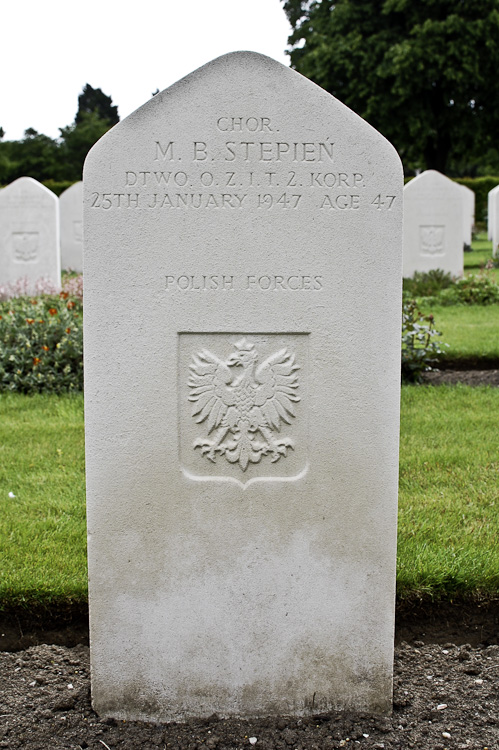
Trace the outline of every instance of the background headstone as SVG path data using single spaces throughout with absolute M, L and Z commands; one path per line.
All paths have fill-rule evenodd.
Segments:
M 491 228 L 492 256 L 497 257 L 499 246 L 499 186 L 490 192 L 491 197 L 490 206 L 491 217 L 490 224 Z
M 492 235 L 493 217 L 494 209 L 493 198 L 499 191 L 499 184 L 488 193 L 487 212 L 487 230 L 488 240 L 492 242 Z
M 61 254 L 61 264 L 63 269 L 81 272 L 83 268 L 83 185 L 81 181 L 72 185 L 60 195 L 60 232 Z
M 473 231 L 475 223 L 475 195 L 474 191 L 464 185 L 460 185 L 463 198 L 463 210 L 462 214 L 463 218 L 463 242 L 465 246 L 471 247 Z
M 434 269 L 441 269 L 453 276 L 463 275 L 464 260 L 463 241 L 463 214 L 464 208 L 463 193 L 459 185 L 435 170 L 426 170 L 404 186 L 404 208 L 403 273 L 404 277 L 412 277 L 416 271 L 425 272 Z
M 492 254 L 495 256 L 497 252 L 497 244 L 499 241 L 499 233 L 497 230 L 497 198 L 499 195 L 499 185 L 488 192 L 488 203 L 487 222 L 488 238 L 492 243 Z
M 0 285 L 6 285 L 26 277 L 31 286 L 41 278 L 49 279 L 56 288 L 60 288 L 61 276 L 59 238 L 59 209 L 57 196 L 39 182 L 29 177 L 21 177 L 0 191 Z
M 91 648 L 94 706 L 100 715 L 161 721 L 212 715 L 312 714 L 333 709 L 390 711 L 394 622 L 401 312 L 402 170 L 397 153 L 380 134 L 333 97 L 289 68 L 256 53 L 241 52 L 220 57 L 156 96 L 105 135 L 90 152 L 84 169 L 85 273 L 85 401 Z

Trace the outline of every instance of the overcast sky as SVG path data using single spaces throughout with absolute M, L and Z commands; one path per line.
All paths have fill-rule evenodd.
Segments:
M 112 96 L 122 119 L 144 103 L 156 89 L 162 90 L 193 70 L 221 54 L 238 50 L 251 50 L 263 53 L 287 65 L 289 60 L 285 53 L 290 28 L 279 0 L 118 0 L 23 0 L 19 2 L 8 1 L 2 7 L 2 41 L 0 47 L 0 123 L 8 140 L 22 139 L 25 128 L 31 127 L 54 138 L 59 136 L 59 128 L 73 123 L 78 104 L 78 96 L 86 82 Z

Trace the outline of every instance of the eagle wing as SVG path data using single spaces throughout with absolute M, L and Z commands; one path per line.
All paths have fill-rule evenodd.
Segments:
M 255 397 L 255 406 L 260 407 L 263 415 L 272 429 L 280 430 L 281 421 L 291 424 L 291 418 L 295 417 L 294 402 L 300 401 L 300 397 L 296 393 L 299 384 L 296 371 L 301 368 L 295 363 L 295 357 L 284 348 L 267 358 L 256 370 L 255 379 L 259 385 Z
M 197 423 L 207 420 L 208 433 L 220 425 L 227 412 L 229 407 L 234 406 L 236 399 L 236 394 L 228 387 L 232 381 L 232 374 L 230 368 L 214 354 L 205 349 L 193 356 L 188 384 L 190 390 L 189 401 L 193 403 L 192 415 Z

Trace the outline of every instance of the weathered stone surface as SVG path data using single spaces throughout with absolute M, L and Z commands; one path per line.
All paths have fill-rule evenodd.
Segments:
M 426 170 L 404 186 L 404 236 L 403 273 L 404 277 L 411 277 L 417 271 L 424 272 L 434 269 L 441 269 L 455 276 L 462 276 L 464 263 L 463 234 L 463 192 L 459 185 L 435 170 Z
M 101 715 L 162 721 L 212 715 L 310 714 L 334 708 L 389 711 L 391 703 L 398 457 L 402 218 L 402 168 L 397 153 L 383 137 L 341 103 L 297 73 L 264 56 L 248 52 L 220 57 L 156 96 L 105 135 L 90 152 L 85 167 L 85 407 L 93 702 Z
M 472 238 L 475 221 L 475 195 L 474 191 L 464 185 L 460 185 L 463 198 L 463 242 L 465 246 L 471 247 Z
M 496 194 L 499 193 L 499 185 L 498 185 L 490 191 L 489 190 L 488 197 L 487 218 L 487 222 L 488 238 L 491 242 L 492 238 L 493 217 L 495 208 L 493 199 Z
M 81 181 L 72 185 L 60 195 L 60 225 L 61 259 L 62 269 L 81 272 L 83 268 L 83 185 Z
M 28 290 L 38 280 L 42 278 L 50 279 L 56 289 L 60 287 L 59 208 L 57 196 L 39 182 L 29 177 L 21 177 L 0 191 L 0 285 L 9 284 L 24 278 L 28 280 Z
M 495 258 L 498 254 L 499 242 L 499 185 L 489 192 L 488 197 L 488 226 L 489 238 L 492 242 L 492 253 Z

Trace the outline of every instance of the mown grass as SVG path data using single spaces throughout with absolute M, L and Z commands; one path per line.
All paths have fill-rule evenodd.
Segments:
M 409 386 L 402 389 L 399 520 L 398 579 L 399 596 L 406 597 L 414 594 L 451 597 L 460 594 L 496 594 L 499 590 L 499 546 L 497 542 L 499 523 L 499 441 L 496 416 L 499 412 L 499 389 L 461 386 Z
M 499 452 L 497 424 L 499 409 L 499 389 L 490 388 L 406 386 L 402 390 L 401 458 L 398 569 L 398 591 L 400 597 L 425 596 L 452 598 L 458 595 L 495 594 L 499 591 L 499 546 L 496 541 L 499 522 Z M 77 395 L 59 396 L 6 394 L 0 396 L 0 499 L 2 512 L 0 518 L 0 609 L 61 606 L 86 600 L 86 576 L 83 419 L 83 398 Z
M 43 395 L 25 396 L 13 393 L 0 395 L 0 610 L 4 604 L 29 606 L 61 601 L 80 601 L 86 598 L 85 493 L 84 478 L 83 398 L 81 394 L 61 396 Z
M 487 262 L 492 259 L 492 244 L 487 238 L 487 233 L 480 233 L 474 236 L 472 243 L 472 251 L 464 254 L 464 275 L 476 274 L 480 272 L 484 269 Z M 487 274 L 497 283 L 499 283 L 499 268 L 487 269 Z
M 460 305 L 444 307 L 435 305 L 427 305 L 423 303 L 420 307 L 425 314 L 430 313 L 434 315 L 436 329 L 443 334 L 438 342 L 449 344 L 445 348 L 447 360 L 475 360 L 478 366 L 481 360 L 484 365 L 491 362 L 499 362 L 499 305 L 477 306 L 464 306 Z

